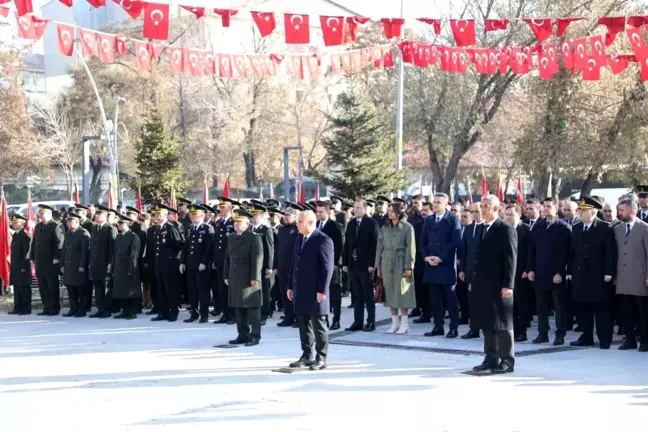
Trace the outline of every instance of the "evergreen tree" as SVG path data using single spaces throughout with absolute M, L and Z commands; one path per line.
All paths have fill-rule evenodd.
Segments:
M 361 95 L 352 90 L 338 96 L 334 115 L 330 117 L 333 127 L 333 134 L 322 142 L 327 154 L 326 159 L 328 171 L 318 176 L 323 183 L 330 187 L 337 193 L 347 198 L 372 197 L 378 194 L 388 194 L 402 189 L 405 185 L 404 174 L 395 170 L 396 160 L 392 136 L 385 132 L 376 115 Z
M 177 195 L 184 193 L 186 186 L 182 180 L 183 172 L 180 162 L 180 152 L 178 140 L 169 131 L 163 122 L 158 111 L 154 110 L 150 115 L 148 121 L 143 124 L 138 139 L 135 144 L 136 153 L 135 158 L 137 165 L 137 185 L 141 188 L 143 201 L 168 201 L 170 196 L 170 188 L 174 187 Z

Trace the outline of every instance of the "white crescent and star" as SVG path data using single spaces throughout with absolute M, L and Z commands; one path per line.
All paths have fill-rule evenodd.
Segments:
M 331 28 L 333 32 L 336 32 L 337 30 L 337 26 L 339 26 L 339 18 L 335 17 L 329 17 L 326 22 L 326 25 L 330 28 Z M 333 21 L 335 22 L 335 26 L 332 26 L 331 23 Z
M 546 20 L 544 19 L 541 20 L 531 19 L 531 23 L 536 26 L 541 27 L 543 27 L 545 24 Z
M 468 24 L 466 20 L 462 20 L 456 20 L 455 23 L 460 32 L 464 32 Z M 463 22 L 463 26 L 459 24 Z
M 189 57 L 190 63 L 194 66 L 196 65 L 198 60 L 197 55 L 198 54 L 192 53 Z
M 547 70 L 549 62 L 548 58 L 544 57 L 543 57 L 540 62 L 542 67 Z
M 27 30 L 31 25 L 32 24 L 26 17 L 22 16 L 20 17 L 19 18 L 19 22 L 22 27 Z
M 150 14 L 150 18 L 152 19 L 155 26 L 158 26 L 160 22 L 160 20 L 164 19 L 164 13 L 159 9 L 154 9 Z M 160 16 L 159 20 L 157 20 L 156 21 L 155 16 L 158 15 Z
M 100 44 L 103 49 L 104 52 L 108 52 L 110 48 L 110 41 L 109 43 L 108 39 L 101 39 L 101 43 Z M 104 44 L 105 42 L 105 46 Z
M 595 59 L 589 59 L 588 61 L 589 69 L 587 70 L 591 71 L 595 68 L 597 64 Z
M 584 57 L 585 52 L 585 48 L 583 44 L 581 43 L 579 43 L 576 48 L 576 50 L 578 54 L 581 58 Z
M 599 54 L 602 54 L 603 52 L 603 47 L 600 41 L 596 41 L 594 45 L 595 48 Z
M 65 43 L 65 45 L 68 45 L 70 41 L 71 36 L 69 31 L 67 30 L 63 30 L 61 33 L 61 38 Z
M 299 29 L 301 24 L 303 24 L 303 22 L 304 20 L 302 15 L 293 15 L 290 20 L 290 22 L 297 31 Z M 299 24 L 295 24 L 295 19 L 298 18 L 299 20 Z
M 641 40 L 640 36 L 636 33 L 632 33 L 631 39 L 634 44 L 638 46 L 641 46 Z
M 139 56 L 143 59 L 146 59 L 148 56 L 148 52 L 145 46 L 140 46 L 138 50 L 138 52 Z
M 182 52 L 179 50 L 175 50 L 172 55 L 173 59 L 176 64 L 180 64 L 180 63 L 182 56 Z

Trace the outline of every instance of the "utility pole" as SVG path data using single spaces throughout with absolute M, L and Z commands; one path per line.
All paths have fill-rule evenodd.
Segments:
M 397 134 L 396 148 L 397 154 L 397 162 L 396 167 L 397 171 L 401 171 L 403 167 L 403 114 L 404 92 L 404 64 L 401 52 L 398 65 L 398 75 L 397 98 L 396 102 L 397 110 L 396 124 Z M 400 18 L 404 18 L 404 0 L 400 0 Z M 402 26 L 401 31 L 400 38 L 403 39 L 404 29 Z M 398 193 L 398 197 L 402 197 L 403 191 L 399 190 Z

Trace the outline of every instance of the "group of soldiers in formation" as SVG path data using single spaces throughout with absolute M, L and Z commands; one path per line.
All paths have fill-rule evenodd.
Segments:
M 60 313 L 59 275 L 67 289 L 70 307 L 66 317 L 82 317 L 91 312 L 93 292 L 97 310 L 89 317 L 134 319 L 145 308 L 154 321 L 177 321 L 182 302 L 189 304 L 187 322 L 207 323 L 210 315 L 219 317 L 214 324 L 237 324 L 239 336 L 231 343 L 259 344 L 261 328 L 275 311 L 284 311 L 279 327 L 297 327 L 293 306 L 287 295 L 293 252 L 298 235 L 297 218 L 300 211 L 314 210 L 318 228 L 333 240 L 335 269 L 330 287 L 331 330 L 340 329 L 341 298 L 350 291 L 355 322 L 346 331 L 375 331 L 375 306 L 373 292 L 376 276 L 360 269 L 373 268 L 379 229 L 386 223 L 388 203 L 396 201 L 407 206 L 407 220 L 414 228 L 416 251 L 414 274 L 417 307 L 409 315 L 417 323 L 430 323 L 434 318 L 434 328 L 424 336 L 458 337 L 458 324 L 470 325 L 462 339 L 480 338 L 480 329 L 471 323 L 471 297 L 470 286 L 483 225 L 479 203 L 454 202 L 445 210 L 461 220 L 461 243 L 449 246 L 456 252 L 455 283 L 446 295 L 436 296 L 423 274 L 429 265 L 422 253 L 420 244 L 426 218 L 435 214 L 432 204 L 419 195 L 407 202 L 398 198 L 359 199 L 366 212 L 358 218 L 372 221 L 362 226 L 369 234 L 360 236 L 356 230 L 354 205 L 335 195 L 328 200 L 301 204 L 273 200 L 240 202 L 221 196 L 215 208 L 180 198 L 177 210 L 158 202 L 147 213 L 128 206 L 123 214 L 100 205 L 76 205 L 60 218 L 46 205 L 39 206 L 39 221 L 32 236 L 25 230 L 26 218 L 18 214 L 12 218 L 11 277 L 15 300 L 13 314 L 31 314 L 31 269 L 33 264 L 44 309 L 38 315 L 54 316 Z M 538 315 L 538 335 L 532 343 L 549 343 L 549 316 L 555 315 L 555 345 L 563 345 L 567 330 L 582 332 L 574 346 L 594 346 L 594 327 L 602 350 L 610 347 L 615 323 L 626 337 L 620 349 L 631 349 L 648 350 L 648 223 L 648 186 L 641 186 L 615 203 L 606 203 L 600 196 L 567 201 L 528 199 L 522 206 L 514 202 L 501 203 L 500 217 L 515 228 L 517 239 L 514 309 L 514 341 L 523 342 L 534 315 Z M 451 317 L 447 335 L 443 327 L 446 313 Z

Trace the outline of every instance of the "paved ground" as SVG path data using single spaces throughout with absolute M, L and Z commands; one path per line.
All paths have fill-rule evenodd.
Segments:
M 541 352 L 544 348 L 520 343 L 516 374 L 500 377 L 474 377 L 461 374 L 481 361 L 479 340 L 463 341 L 415 336 L 430 329 L 430 325 L 413 325 L 411 336 L 385 335 L 386 325 L 371 334 L 336 335 L 330 350 L 329 369 L 318 373 L 304 372 L 285 374 L 271 372 L 300 356 L 297 329 L 277 329 L 274 319 L 265 327 L 261 345 L 250 348 L 219 349 L 211 347 L 233 338 L 235 327 L 209 324 L 153 323 L 143 316 L 135 321 L 26 317 L 4 315 L 0 315 L 0 402 L 3 430 L 125 431 L 334 431 L 457 431 L 484 432 L 598 430 L 648 431 L 648 354 L 610 350 L 565 348 L 562 352 Z M 350 325 L 350 311 L 345 308 L 344 325 Z M 380 318 L 387 318 L 384 308 L 379 307 Z

